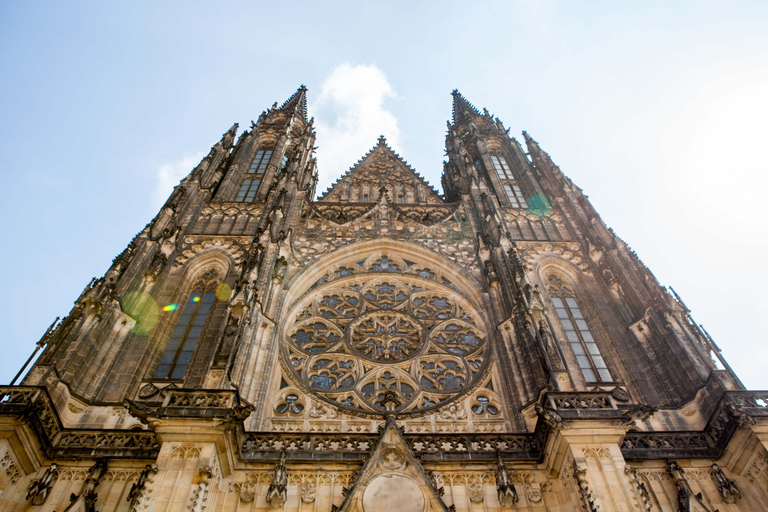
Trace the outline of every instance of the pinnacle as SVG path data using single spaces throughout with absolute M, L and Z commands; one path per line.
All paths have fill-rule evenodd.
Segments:
M 306 122 L 307 118 L 307 101 L 306 99 L 307 87 L 302 84 L 293 95 L 290 96 L 278 109 L 287 111 L 292 110 L 302 117 Z
M 453 106 L 452 111 L 454 124 L 463 120 L 468 116 L 479 116 L 480 114 L 479 110 L 470 103 L 456 88 L 451 93 L 453 97 Z

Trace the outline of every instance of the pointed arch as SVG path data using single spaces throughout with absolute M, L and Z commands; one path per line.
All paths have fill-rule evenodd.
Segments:
M 587 383 L 606 382 L 613 382 L 613 377 L 607 365 L 581 307 L 577 296 L 578 282 L 574 275 L 574 269 L 567 263 L 552 259 L 548 259 L 539 266 L 539 275 L 552 305 L 555 315 L 582 375 Z
M 193 284 L 188 299 L 182 307 L 182 312 L 176 323 L 162 356 L 154 371 L 153 378 L 174 380 L 183 378 L 186 372 L 214 305 L 217 300 L 216 294 L 217 288 L 221 282 L 221 277 L 215 269 L 211 269 L 198 278 Z M 171 305 L 179 307 L 175 304 Z

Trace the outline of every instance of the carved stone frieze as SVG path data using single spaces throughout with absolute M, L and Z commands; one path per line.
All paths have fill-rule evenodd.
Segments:
M 303 229 L 299 229 L 293 240 L 294 253 L 301 262 L 306 265 L 319 256 L 357 241 L 385 236 L 397 240 L 406 240 L 423 246 L 436 252 L 466 268 L 470 268 L 475 260 L 476 250 L 473 237 L 469 236 L 467 216 L 462 206 L 454 207 L 454 211 L 435 224 L 425 224 L 412 220 L 404 214 L 399 213 L 393 205 L 393 209 L 376 207 L 367 213 L 348 223 L 341 226 L 326 220 L 325 223 L 304 219 L 309 224 Z M 386 221 L 387 229 L 382 234 L 381 223 Z M 435 212 L 435 218 L 441 217 Z
M 218 249 L 226 252 L 231 255 L 236 265 L 242 265 L 247 260 L 253 238 L 252 236 L 231 236 L 195 235 L 188 235 L 183 238 L 180 253 L 175 259 L 173 263 L 173 267 L 179 267 L 183 265 L 197 254 L 213 249 Z
M 584 273 L 589 274 L 590 270 L 587 262 L 587 258 L 582 252 L 580 244 L 572 242 L 561 242 L 539 243 L 522 241 L 518 241 L 517 245 L 526 264 L 532 267 L 538 262 L 547 257 L 554 257 L 568 261 Z

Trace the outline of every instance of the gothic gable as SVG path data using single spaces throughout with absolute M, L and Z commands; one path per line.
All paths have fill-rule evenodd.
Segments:
M 363 467 L 341 506 L 338 508 L 339 512 L 448 512 L 448 508 L 437 493 L 434 484 L 413 454 L 393 418 L 391 416 L 386 422 L 380 439 L 370 458 Z
M 385 137 L 380 136 L 376 146 L 371 150 L 337 181 L 319 198 L 318 202 L 345 202 L 358 203 L 377 202 L 382 192 L 387 194 L 391 202 L 408 204 L 419 203 L 443 203 L 443 200 L 436 190 L 387 145 Z

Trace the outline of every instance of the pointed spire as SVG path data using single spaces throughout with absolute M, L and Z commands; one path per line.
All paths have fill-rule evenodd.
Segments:
M 471 104 L 466 98 L 462 96 L 458 89 L 454 89 L 451 93 L 453 97 L 453 108 L 452 106 L 453 122 L 454 125 L 463 120 L 468 116 L 479 116 L 481 115 L 478 109 Z
M 279 110 L 290 112 L 291 110 L 303 118 L 307 122 L 307 103 L 306 96 L 307 90 L 306 86 L 302 84 L 292 96 L 287 99 L 279 108 Z

